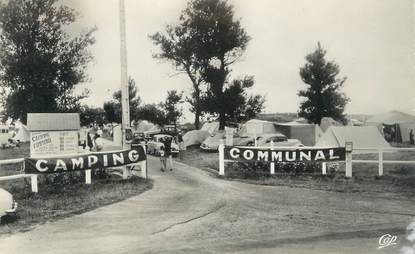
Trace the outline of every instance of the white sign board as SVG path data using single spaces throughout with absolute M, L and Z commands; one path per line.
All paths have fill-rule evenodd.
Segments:
M 49 131 L 47 132 L 44 131 L 40 132 L 30 132 L 30 151 L 31 157 L 42 156 L 49 156 L 54 155 L 69 154 L 78 153 L 78 131 Z

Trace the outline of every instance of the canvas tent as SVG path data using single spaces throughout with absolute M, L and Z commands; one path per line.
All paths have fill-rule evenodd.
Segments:
M 318 147 L 344 147 L 347 140 L 353 142 L 353 148 L 389 148 L 391 147 L 385 140 L 379 131 L 375 126 L 331 126 L 323 135 L 318 141 L 315 146 Z
M 321 119 L 320 126 L 320 127 L 324 133 L 327 129 L 329 129 L 330 126 L 342 126 L 342 124 L 341 124 L 333 119 L 334 118 L 328 117 L 324 117 Z
M 276 129 L 287 137 L 287 138 L 300 140 L 305 146 L 314 146 L 321 137 L 323 135 L 323 131 L 321 129 L 318 125 L 312 124 L 302 123 L 294 121 L 295 122 L 281 123 L 274 123 Z
M 17 129 L 17 133 L 16 134 L 13 138 L 14 141 L 25 142 L 31 141 L 30 140 L 30 133 L 28 129 L 25 125 L 21 124 L 20 125 Z
M 134 120 L 134 124 L 132 126 L 134 132 L 145 133 L 143 132 L 158 130 L 160 131 L 160 128 L 156 125 L 146 120 L 141 120 L 143 121 L 135 122 Z
M 366 125 L 371 126 L 376 126 L 383 134 L 386 140 L 390 142 L 409 142 L 410 138 L 410 133 L 412 129 L 415 134 L 415 116 L 398 111 L 392 111 L 390 112 L 373 116 L 366 121 Z
M 206 122 L 206 124 L 205 122 L 200 130 L 206 131 L 210 133 L 212 135 L 216 133 L 217 131 L 218 133 L 219 127 L 219 122 Z
M 277 131 L 275 128 L 274 123 L 272 122 L 255 119 L 253 119 L 246 122 L 244 127 L 242 129 L 248 134 L 262 134 L 266 133 L 267 134 L 276 133 Z
M 204 141 L 211 135 L 208 131 L 200 130 L 191 130 L 193 131 L 186 132 L 183 136 L 183 142 L 185 147 L 187 147 L 193 145 L 199 145 Z

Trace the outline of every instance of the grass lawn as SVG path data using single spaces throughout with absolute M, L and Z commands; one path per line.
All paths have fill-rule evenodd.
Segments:
M 415 165 L 384 164 L 384 176 L 378 177 L 378 164 L 353 164 L 353 176 L 351 179 L 345 178 L 344 163 L 340 163 L 337 170 L 328 170 L 328 174 L 324 177 L 321 173 L 321 165 L 310 166 L 303 170 L 296 172 L 286 167 L 276 168 L 276 175 L 270 175 L 269 169 L 269 165 L 256 165 L 253 163 L 225 163 L 225 178 L 229 180 L 236 180 L 254 184 L 287 186 L 341 192 L 357 192 L 365 194 L 390 197 L 409 198 L 415 198 Z M 217 152 L 205 152 L 197 147 L 190 147 L 181 154 L 181 162 L 202 169 L 218 170 L 219 158 Z M 415 157 L 415 152 L 401 152 L 397 153 L 384 153 L 384 160 L 398 159 L 399 160 L 413 160 Z M 377 159 L 377 154 L 367 154 L 363 155 L 353 156 L 357 159 Z
M 30 179 L 21 179 L 5 181 L 0 181 L 0 188 L 3 188 L 10 192 L 18 203 L 18 208 L 16 216 L 2 217 L 0 228 L 0 234 L 6 234 L 29 230 L 33 226 L 75 214 L 79 214 L 103 206 L 118 202 L 139 194 L 151 188 L 153 181 L 135 177 L 127 180 L 123 180 L 116 176 L 104 179 L 98 179 L 98 177 L 93 177 L 91 186 L 84 184 L 83 172 L 77 172 L 73 178 L 60 184 L 51 184 L 47 176 L 39 176 L 39 192 L 35 194 L 31 192 L 30 183 Z M 0 159 L 6 159 L 27 157 L 29 154 L 29 144 L 23 144 L 20 148 L 0 149 Z M 20 173 L 20 166 L 12 165 L 0 165 L 0 175 L 12 175 Z

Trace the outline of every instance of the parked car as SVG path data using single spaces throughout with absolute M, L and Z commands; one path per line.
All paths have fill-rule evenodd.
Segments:
M 15 213 L 17 209 L 17 202 L 15 202 L 12 195 L 4 189 L 0 188 L 0 222 L 2 217 L 6 215 L 10 215 Z
M 274 146 L 281 147 L 303 147 L 304 145 L 297 139 L 289 139 L 284 135 L 280 133 L 275 133 L 273 134 L 263 134 L 257 138 L 257 146 L 269 146 L 271 145 L 271 141 L 273 141 L 274 145 Z
M 171 151 L 173 155 L 177 155 L 179 152 L 179 147 L 176 143 L 171 135 L 165 134 L 156 134 L 158 135 L 154 135 L 152 140 L 148 141 L 147 146 L 147 152 L 150 154 L 156 155 L 160 155 L 160 148 L 164 146 L 164 145 L 161 141 L 162 137 L 163 139 L 167 137 L 171 139 L 172 141 L 171 147 Z
M 217 151 L 219 146 L 220 142 L 221 139 L 225 140 L 226 139 L 226 135 L 224 131 L 221 131 L 209 137 L 201 144 L 200 148 L 206 151 Z M 233 136 L 233 145 L 236 146 L 247 146 L 252 145 L 254 144 L 255 136 L 254 134 L 250 134 L 246 133 L 242 134 L 235 133 Z

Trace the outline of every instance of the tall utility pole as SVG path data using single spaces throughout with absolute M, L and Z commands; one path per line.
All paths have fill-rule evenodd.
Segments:
M 120 42 L 121 76 L 121 90 L 122 112 L 122 133 L 123 147 L 127 146 L 126 145 L 126 129 L 130 129 L 130 121 L 129 98 L 128 78 L 127 67 L 127 59 L 126 38 L 125 17 L 125 13 L 124 0 L 119 0 L 120 22 Z

